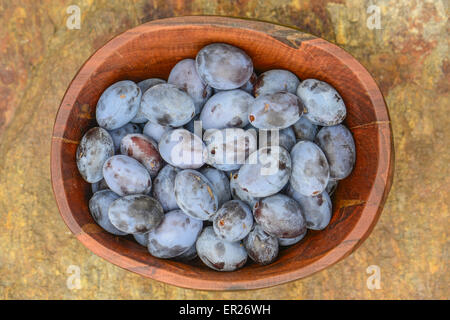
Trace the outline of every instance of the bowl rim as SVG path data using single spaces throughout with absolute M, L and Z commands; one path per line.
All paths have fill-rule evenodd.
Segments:
M 70 83 L 61 102 L 56 116 L 52 134 L 50 163 L 52 188 L 60 214 L 67 226 L 86 247 L 97 255 L 122 268 L 156 280 L 183 288 L 205 290 L 244 290 L 265 288 L 297 280 L 309 276 L 326 268 L 342 260 L 358 248 L 371 232 L 379 218 L 393 182 L 394 160 L 394 148 L 391 124 L 387 107 L 383 96 L 375 81 L 366 69 L 352 56 L 343 49 L 327 41 L 300 31 L 295 28 L 258 20 L 219 16 L 186 16 L 153 20 L 128 30 L 116 36 L 94 52 L 84 63 Z M 137 265 L 134 260 L 105 247 L 82 229 L 75 220 L 72 214 L 67 196 L 63 191 L 64 187 L 61 169 L 61 151 L 65 143 L 79 143 L 64 138 L 64 127 L 61 123 L 66 124 L 70 114 L 65 105 L 73 106 L 82 86 L 76 84 L 85 76 L 85 72 L 93 62 L 93 58 L 101 59 L 103 54 L 107 55 L 108 49 L 119 47 L 151 29 L 160 30 L 181 27 L 197 27 L 208 26 L 233 28 L 239 28 L 239 23 L 254 31 L 269 35 L 278 40 L 277 33 L 281 30 L 297 33 L 302 39 L 319 47 L 331 55 L 344 62 L 365 87 L 368 96 L 372 103 L 377 120 L 363 125 L 377 127 L 377 133 L 379 138 L 388 143 L 389 148 L 382 146 L 385 152 L 379 154 L 380 158 L 378 162 L 375 180 L 361 214 L 364 218 L 357 221 L 355 226 L 339 244 L 316 260 L 302 268 L 288 271 L 281 274 L 270 274 L 256 280 L 242 279 L 230 282 L 219 282 L 214 279 L 195 278 L 163 269 L 159 266 Z

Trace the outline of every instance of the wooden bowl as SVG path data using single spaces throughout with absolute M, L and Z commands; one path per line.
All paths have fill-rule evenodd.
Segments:
M 344 50 L 324 40 L 291 28 L 264 22 L 212 16 L 193 16 L 164 19 L 150 22 L 130 30 L 112 39 L 88 59 L 69 86 L 58 111 L 53 131 L 51 154 L 51 170 L 53 189 L 61 215 L 68 227 L 84 245 L 97 255 L 121 267 L 147 277 L 181 287 L 210 290 L 230 290 L 263 288 L 306 277 L 335 263 L 352 253 L 367 237 L 377 222 L 392 183 L 394 154 L 389 115 L 381 92 L 367 70 Z M 83 180 L 78 172 L 75 159 L 76 149 L 83 134 L 91 127 L 95 126 L 95 109 L 97 101 L 104 90 L 115 82 L 126 79 L 138 81 L 151 77 L 167 78 L 172 67 L 181 59 L 194 58 L 201 47 L 214 42 L 224 42 L 240 47 L 250 55 L 258 72 L 276 68 L 288 69 L 296 74 L 300 79 L 317 78 L 329 83 L 339 91 L 347 106 L 347 116 L 345 123 L 350 129 L 355 139 L 357 158 L 355 167 L 351 175 L 339 183 L 333 202 L 334 207 L 332 220 L 326 229 L 319 232 L 309 231 L 304 240 L 294 246 L 283 249 L 275 263 L 262 267 L 249 261 L 246 266 L 236 272 L 218 272 L 210 269 L 197 260 L 189 264 L 151 257 L 147 250 L 128 237 L 116 237 L 102 230 L 94 221 L 89 213 L 88 202 L 92 194 L 90 185 Z

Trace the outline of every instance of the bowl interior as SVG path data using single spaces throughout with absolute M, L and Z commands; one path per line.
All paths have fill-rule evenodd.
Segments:
M 382 150 L 391 148 L 389 121 L 383 99 L 377 87 L 365 70 L 347 53 L 323 40 L 314 38 L 298 31 L 266 23 L 214 17 L 208 18 L 192 17 L 182 19 L 167 19 L 146 24 L 131 30 L 115 38 L 100 49 L 87 61 L 71 84 L 61 105 L 55 125 L 52 144 L 52 180 L 56 197 L 62 216 L 69 227 L 84 244 L 95 253 L 120 266 L 143 275 L 183 287 L 206 289 L 236 289 L 264 287 L 303 277 L 320 270 L 346 256 L 368 235 L 377 219 L 389 187 L 389 165 L 391 157 L 384 155 Z M 348 113 L 345 123 L 354 134 L 357 156 L 355 168 L 348 178 L 340 182 L 333 200 L 333 217 L 328 227 L 322 231 L 309 231 L 304 240 L 294 246 L 281 250 L 279 258 L 269 266 L 261 266 L 250 262 L 243 268 L 234 272 L 224 273 L 211 270 L 197 260 L 191 263 L 185 263 L 154 258 L 141 246 L 128 237 L 116 237 L 104 231 L 96 225 L 89 213 L 88 202 L 92 194 L 90 185 L 83 181 L 77 170 L 75 159 L 76 148 L 83 134 L 91 127 L 95 126 L 95 106 L 102 92 L 112 83 L 125 79 L 138 81 L 153 77 L 166 79 L 172 67 L 179 61 L 186 58 L 194 58 L 199 49 L 212 42 L 224 42 L 240 47 L 252 57 L 255 69 L 260 72 L 276 68 L 288 69 L 296 74 L 300 79 L 317 78 L 329 83 L 337 89 L 346 103 Z

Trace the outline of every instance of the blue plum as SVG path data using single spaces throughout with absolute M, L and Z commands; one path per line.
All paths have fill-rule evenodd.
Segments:
M 235 90 L 223 91 L 215 94 L 207 101 L 200 115 L 200 120 L 202 121 L 202 125 L 205 130 L 212 129 L 219 129 L 235 127 L 243 128 L 249 123 L 248 118 L 248 109 L 254 100 L 253 96 L 242 90 L 236 89 Z
M 281 130 L 277 129 L 255 129 L 258 133 L 258 140 L 259 138 L 258 145 L 260 149 L 267 146 L 278 146 L 282 147 L 288 151 L 290 151 L 295 144 L 296 140 L 295 134 L 291 126 Z
M 305 196 L 297 192 L 289 185 L 287 189 L 286 194 L 295 200 L 299 203 L 305 218 L 306 222 L 306 228 L 313 230 L 322 230 L 327 227 L 331 219 L 332 213 L 332 205 L 331 200 L 327 192 L 325 191 L 315 196 Z
M 121 231 L 130 234 L 140 233 L 143 234 L 155 229 L 162 221 L 164 217 L 163 209 L 157 200 L 149 196 L 140 194 L 134 194 L 122 197 L 114 201 L 110 206 L 108 212 L 109 219 L 114 226 Z
M 109 189 L 108 185 L 107 185 L 105 180 L 103 179 L 98 182 L 94 183 L 91 184 L 91 189 L 93 194 L 97 192 L 98 191 Z
M 278 238 L 279 247 L 280 246 L 290 246 L 295 244 L 299 242 L 305 237 L 307 233 L 307 229 L 305 229 L 303 233 L 296 237 L 292 238 Z
M 120 196 L 109 190 L 102 190 L 95 193 L 94 194 L 89 201 L 89 209 L 92 216 L 96 222 L 101 227 L 108 232 L 115 235 L 126 235 L 127 233 L 121 231 L 116 228 L 111 222 L 108 215 L 108 211 L 111 204 L 120 197 Z
M 234 271 L 244 266 L 247 260 L 247 253 L 244 247 L 240 241 L 236 242 L 229 242 L 221 239 L 215 234 L 213 227 L 209 226 L 204 228 L 197 240 L 196 245 L 197 253 L 199 257 L 205 265 L 217 271 Z
M 356 151 L 354 139 L 350 131 L 343 125 L 335 125 L 337 126 L 324 127 L 320 130 L 316 137 L 315 141 L 323 151 L 328 161 L 330 168 L 330 177 L 335 180 L 342 180 L 349 176 L 353 169 L 356 159 Z
M 156 142 L 159 143 L 163 134 L 168 131 L 173 130 L 173 128 L 169 126 L 165 126 L 155 123 L 148 121 L 145 125 L 143 129 L 143 134 L 144 134 L 152 139 Z
M 256 224 L 248 235 L 243 242 L 249 257 L 254 261 L 259 264 L 263 265 L 267 265 L 273 262 L 277 258 L 279 250 L 279 244 L 277 238 L 266 233 L 262 228 L 262 227 Z
M 219 170 L 215 168 L 205 166 L 200 171 L 212 184 L 216 194 L 218 198 L 218 207 L 222 206 L 223 204 L 231 199 L 230 183 L 228 177 L 224 172 Z
M 203 131 L 202 122 L 198 119 L 200 119 L 200 115 L 198 114 L 188 123 L 182 127 L 184 128 L 190 132 L 197 135 L 197 136 L 202 137 L 203 133 L 204 129 Z
M 289 152 L 280 146 L 263 147 L 250 155 L 246 164 L 245 164 L 239 169 L 237 181 L 242 190 L 246 191 L 253 197 L 266 197 L 278 193 L 286 184 L 289 180 L 292 166 Z
M 182 211 L 194 219 L 207 220 L 215 214 L 218 209 L 218 197 L 210 181 L 202 174 L 194 170 L 187 169 L 179 172 L 176 176 L 174 186 L 175 197 L 178 205 Z
M 108 131 L 112 138 L 114 143 L 114 147 L 115 153 L 121 152 L 120 151 L 120 143 L 125 135 L 133 133 L 141 133 L 142 131 L 138 124 L 132 123 L 127 123 L 127 124 L 119 128 L 112 130 Z
M 198 74 L 196 68 L 194 59 L 185 59 L 178 62 L 172 69 L 170 73 L 168 78 L 168 82 L 175 85 L 183 90 L 187 93 L 193 98 L 195 106 L 195 113 L 199 114 L 203 106 L 208 99 L 213 93 L 213 89 L 202 80 Z
M 232 242 L 244 239 L 250 231 L 253 225 L 253 217 L 252 212 L 246 204 L 239 200 L 231 200 L 224 203 L 214 216 L 213 225 L 214 230 L 218 237 L 224 240 Z
M 136 242 L 145 247 L 147 247 L 148 241 L 148 233 L 134 233 L 133 236 Z
M 293 238 L 298 236 L 303 233 L 306 228 L 306 222 L 300 206 L 295 200 L 285 195 L 279 194 L 261 199 L 257 202 L 253 208 L 253 213 L 255 220 L 262 228 L 265 232 L 278 238 Z
M 179 127 L 189 122 L 195 116 L 195 107 L 193 99 L 188 94 L 172 84 L 161 83 L 154 86 L 149 89 L 143 94 L 141 104 L 141 112 L 147 119 L 153 123 L 157 123 L 163 126 Z
M 293 188 L 298 192 L 306 196 L 312 196 L 317 195 L 324 191 L 329 179 L 329 166 L 324 153 L 317 145 L 309 141 L 299 141 L 293 148 L 291 151 L 292 167 L 292 172 L 290 182 Z
M 207 156 L 207 149 L 201 138 L 185 129 L 174 129 L 163 134 L 158 146 L 161 157 L 168 163 L 176 167 L 183 169 L 196 169 L 202 167 L 206 160 Z
M 150 78 L 145 80 L 144 80 L 137 83 L 138 86 L 141 90 L 142 94 L 143 94 L 150 88 L 158 84 L 166 83 L 166 81 L 162 79 L 158 78 Z
M 337 188 L 338 184 L 338 180 L 333 180 L 335 179 L 330 178 L 325 190 L 329 195 L 331 197 L 333 195 Z
M 150 138 L 143 134 L 128 134 L 122 139 L 120 147 L 121 154 L 126 155 L 135 159 L 139 161 L 148 171 L 151 177 L 154 178 L 163 165 L 163 161 L 159 153 L 158 146 L 156 142 Z
M 174 260 L 182 262 L 188 262 L 194 260 L 198 255 L 197 256 L 196 244 L 194 243 L 188 250 L 179 255 L 175 257 L 174 256 Z
M 296 139 L 301 140 L 315 141 L 314 140 L 316 135 L 319 129 L 319 127 L 310 121 L 303 115 L 292 127 L 296 137 Z
M 147 243 L 148 249 L 151 255 L 159 258 L 172 258 L 180 255 L 191 248 L 195 243 L 202 229 L 203 224 L 202 221 L 189 217 L 180 210 L 174 210 L 165 214 L 161 223 L 153 230 L 148 233 L 148 241 Z
M 250 78 L 244 85 L 240 87 L 240 89 L 245 91 L 250 94 L 253 94 L 254 86 L 256 82 L 258 77 L 256 73 L 254 72 L 253 72 Z
M 302 115 L 304 107 L 300 99 L 294 94 L 286 92 L 278 92 L 274 93 L 264 94 L 258 96 L 248 110 L 250 123 L 255 127 L 261 129 L 284 129 L 296 123 Z
M 280 92 L 289 92 L 295 94 L 300 81 L 296 75 L 291 72 L 287 70 L 281 69 L 272 69 L 261 74 L 257 79 L 254 86 L 253 93 L 255 97 L 257 97 L 263 94 L 273 93 Z
M 253 63 L 249 56 L 241 49 L 231 45 L 223 43 L 213 43 L 202 48 L 198 53 L 196 57 L 196 69 L 201 78 L 208 84 L 215 89 L 226 90 L 236 89 L 244 85 L 250 78 L 253 72 Z
M 116 155 L 109 158 L 103 165 L 103 175 L 107 184 L 110 189 L 121 196 L 135 194 L 147 194 L 151 189 L 152 184 L 150 174 L 144 166 L 136 160 L 130 157 L 123 155 Z
M 253 207 L 259 199 L 259 198 L 251 196 L 248 192 L 248 191 L 243 190 L 238 183 L 238 174 L 237 172 L 235 173 L 231 173 L 230 176 L 230 187 L 232 198 L 236 200 L 240 200 L 247 204 L 250 208 L 254 208 Z
M 244 164 L 247 157 L 256 150 L 257 147 L 256 132 L 252 130 L 244 130 L 240 128 L 228 128 L 219 130 L 211 129 L 206 131 L 203 138 L 207 149 L 207 154 L 206 163 L 220 170 L 227 171 L 237 170 Z
M 158 84 L 164 83 L 167 81 L 157 78 L 150 78 L 137 83 L 137 85 L 140 89 L 142 93 L 142 95 L 151 87 Z M 148 119 L 145 116 L 141 111 L 141 110 L 140 106 L 136 115 L 131 121 L 132 122 L 141 124 L 147 122 Z
M 170 165 L 165 165 L 159 172 L 157 176 L 153 181 L 153 186 L 152 193 L 153 197 L 159 201 L 163 208 L 165 212 L 171 211 L 179 208 L 175 198 L 174 189 L 174 185 L 176 174 L 182 170 Z

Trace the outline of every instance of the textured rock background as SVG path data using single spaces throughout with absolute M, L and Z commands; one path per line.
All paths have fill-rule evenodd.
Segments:
M 267 299 L 370 299 L 449 298 L 449 230 L 450 140 L 447 133 L 450 129 L 449 105 L 448 8 L 445 1 L 375 0 L 371 1 L 345 0 L 271 0 L 267 1 L 257 0 L 122 1 L 92 0 L 21 1 L 0 0 L 0 227 L 0 299 L 77 299 L 81 298 L 158 299 L 225 299 L 244 298 Z M 123 270 L 95 256 L 73 237 L 60 217 L 52 195 L 49 169 L 50 139 L 54 116 L 67 86 L 85 60 L 106 41 L 125 30 L 153 19 L 188 14 L 212 14 L 256 18 L 294 26 L 340 45 L 358 59 L 372 74 L 380 86 L 388 104 L 393 125 L 396 151 L 396 169 L 393 187 L 383 213 L 372 234 L 355 253 L 334 266 L 306 279 L 262 290 L 235 292 L 207 292 L 182 289 L 147 279 Z M 81 30 L 67 30 L 67 6 L 77 4 L 81 10 Z M 377 264 L 381 271 L 381 290 L 368 290 L 366 267 Z M 66 285 L 69 265 L 79 266 L 81 271 L 81 290 L 69 290 Z M 366 11 L 372 3 L 381 9 L 381 30 L 370 30 L 365 23 L 371 14 Z

